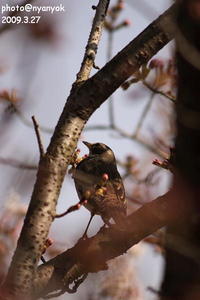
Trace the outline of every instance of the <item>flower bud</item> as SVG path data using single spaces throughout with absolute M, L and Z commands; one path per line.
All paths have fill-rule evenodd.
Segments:
M 109 178 L 108 174 L 106 173 L 105 172 L 102 176 L 102 179 L 105 181 L 107 181 Z

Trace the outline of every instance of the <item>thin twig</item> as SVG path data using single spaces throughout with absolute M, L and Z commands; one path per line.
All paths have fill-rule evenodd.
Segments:
M 150 98 L 147 103 L 142 113 L 138 122 L 137 126 L 133 135 L 136 137 L 138 137 L 139 132 L 143 124 L 148 113 L 150 109 L 154 99 L 155 93 L 153 92 L 150 97 Z
M 98 46 L 101 36 L 104 23 L 107 10 L 110 0 L 100 0 L 98 4 L 95 9 L 96 11 L 91 30 L 87 44 L 85 54 L 79 72 L 78 71 L 76 82 L 74 83 L 74 87 L 88 79 L 91 71 L 95 63 L 94 63 L 98 47 Z
M 134 138 L 133 136 L 133 138 L 136 142 L 144 147 L 150 151 L 150 152 L 155 153 L 156 153 L 161 157 L 165 159 L 168 157 L 168 153 L 157 148 L 155 148 L 151 145 L 147 143 L 147 142 L 143 140 L 141 136 L 140 137 L 136 137 Z
M 4 158 L 0 157 L 0 164 L 2 164 L 10 166 L 15 168 L 24 169 L 31 170 L 35 170 L 37 169 L 37 165 L 26 164 L 14 159 L 10 158 Z
M 164 152 L 156 148 L 155 148 L 149 144 L 140 137 L 137 137 L 130 133 L 129 133 L 118 127 L 114 124 L 113 127 L 110 127 L 110 125 L 92 125 L 85 128 L 84 130 L 88 131 L 93 130 L 108 130 L 113 131 L 117 133 L 121 136 L 125 138 L 133 141 L 139 144 L 145 148 L 149 151 L 156 154 L 161 157 L 164 158 L 166 158 L 167 154 Z
M 142 138 L 138 136 L 137 137 L 129 133 L 128 133 L 120 128 L 115 126 L 114 130 L 119 133 L 122 137 L 129 139 L 131 139 L 142 146 L 148 150 L 153 153 L 155 153 L 161 157 L 165 159 L 167 154 L 160 150 L 147 143 L 146 141 L 142 140 Z
M 85 204 L 86 204 L 87 200 L 83 200 L 85 201 L 80 201 L 76 204 L 70 207 L 64 212 L 60 214 L 56 214 L 55 217 L 56 218 L 60 218 L 70 213 L 79 209 L 80 209 L 81 206 Z
M 113 100 L 113 96 L 111 95 L 108 100 L 109 117 L 110 127 L 113 128 L 115 123 L 114 112 Z M 108 33 L 108 39 L 107 56 L 107 61 L 109 61 L 111 59 L 112 55 L 113 39 L 113 30 L 109 30 Z
M 111 125 L 93 125 L 89 126 L 85 126 L 87 127 L 83 130 L 85 131 L 98 130 L 111 130 L 113 129 L 109 126 Z
M 140 179 L 135 176 L 134 172 L 126 172 L 122 177 L 123 180 L 129 177 L 130 176 L 132 177 L 132 181 L 139 185 L 141 184 L 145 184 L 150 186 L 151 184 L 153 187 L 154 183 L 152 180 L 152 178 L 162 169 L 156 168 L 158 169 L 155 169 L 148 173 L 145 177 Z
M 168 94 L 156 89 L 152 86 L 146 81 L 142 81 L 143 85 L 149 89 L 151 91 L 156 94 L 159 94 L 163 96 L 174 103 L 176 100 L 176 98 Z
M 32 116 L 32 120 L 33 122 L 36 135 L 39 149 L 40 154 L 40 158 L 42 158 L 43 157 L 45 153 L 41 137 L 39 127 L 39 125 L 36 120 L 34 116 Z
M 154 159 L 154 162 L 153 160 L 152 164 L 166 170 L 172 171 L 170 172 L 174 173 L 174 169 L 172 165 L 168 159 L 166 159 L 162 161 L 158 160 L 159 159 Z

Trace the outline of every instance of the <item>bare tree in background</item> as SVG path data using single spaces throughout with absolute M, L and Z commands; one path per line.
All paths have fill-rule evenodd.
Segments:
M 135 244 L 142 240 L 155 245 L 165 254 L 166 266 L 161 290 L 157 292 L 161 299 L 200 299 L 199 278 L 199 197 L 199 101 L 199 48 L 200 0 L 180 0 L 152 23 L 94 75 L 90 77 L 91 68 L 98 68 L 94 62 L 103 26 L 108 30 L 111 40 L 114 31 L 128 23 L 116 24 L 117 16 L 123 8 L 123 1 L 117 1 L 115 5 L 108 9 L 109 0 L 100 0 L 97 6 L 93 6 L 95 15 L 81 67 L 46 151 L 44 150 L 37 120 L 33 116 L 33 122 L 38 143 L 40 158 L 35 185 L 24 223 L 8 273 L 1 287 L 1 299 L 37 299 L 42 297 L 53 298 L 66 292 L 75 293 L 78 287 L 85 279 L 88 273 L 106 270 L 108 261 L 124 253 Z M 87 239 L 81 239 L 71 248 L 38 266 L 39 260 L 51 243 L 48 237 L 50 227 L 55 218 L 57 201 L 68 166 L 76 164 L 77 159 L 76 145 L 82 131 L 91 115 L 120 87 L 127 89 L 138 82 L 151 91 L 151 96 L 144 109 L 134 132 L 129 134 L 116 125 L 113 112 L 113 99 L 109 99 L 110 122 L 108 126 L 96 126 L 101 130 L 110 130 L 122 136 L 141 144 L 159 157 L 153 162 L 159 169 L 164 169 L 173 174 L 172 186 L 167 193 L 147 203 L 142 203 L 144 190 L 151 196 L 149 185 L 156 186 L 155 171 L 144 178 L 138 177 L 137 161 L 132 155 L 119 163 L 124 169 L 124 180 L 135 180 L 134 185 L 142 187 L 138 193 L 127 193 L 130 200 L 134 205 L 140 204 L 140 208 L 130 213 L 124 221 L 125 232 L 115 224 L 109 227 L 102 227 L 96 235 Z M 161 113 L 171 115 L 172 105 L 175 106 L 177 131 L 174 145 L 165 139 L 175 131 L 171 119 L 163 139 L 152 131 L 151 142 L 141 136 L 141 129 L 153 103 L 155 94 L 169 102 L 170 108 L 166 110 L 167 104 L 162 106 Z M 177 75 L 172 60 L 165 63 L 152 57 L 174 37 L 176 38 Z M 2 217 L 0 231 L 11 241 L 17 225 L 24 214 L 24 208 L 15 211 L 16 217 L 11 225 L 7 225 L 7 219 Z M 9 107 L 26 125 L 30 126 L 29 121 L 21 113 L 16 104 L 18 100 L 14 92 L 1 91 L 0 98 L 8 101 Z M 54 36 L 53 30 L 46 25 L 43 27 L 37 26 L 31 31 L 35 37 L 44 35 L 50 39 Z M 34 169 L 35 165 L 26 165 L 15 160 L 1 159 L 1 163 L 9 164 L 16 167 Z M 80 202 L 67 210 L 66 214 L 79 208 L 84 203 Z M 0 252 L 6 257 L 6 244 L 1 243 Z M 1 26 L 1 35 L 13 26 Z M 128 296 L 135 297 L 130 289 Z M 105 21 L 107 10 L 110 17 Z M 41 127 L 45 132 L 50 129 Z M 178 87 L 177 98 L 175 93 Z M 10 226 L 10 231 L 5 231 Z M 5 275 L 2 271 L 1 278 Z M 6 262 L 2 259 L 2 265 Z

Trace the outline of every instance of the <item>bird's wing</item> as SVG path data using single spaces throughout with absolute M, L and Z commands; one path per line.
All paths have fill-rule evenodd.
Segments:
M 101 215 L 108 219 L 112 218 L 116 221 L 117 217 L 119 220 L 118 216 L 125 216 L 126 214 L 125 193 L 123 183 L 115 165 L 111 164 L 102 164 L 102 161 L 94 157 L 88 157 L 79 163 L 75 171 L 74 176 L 75 185 L 80 199 L 82 199 L 85 193 L 89 190 L 92 194 L 92 195 L 89 201 L 93 206 L 96 213 Z M 106 192 L 103 194 L 97 190 L 101 188 L 102 176 L 104 173 L 108 173 L 108 179 L 102 186 L 106 188 Z
M 119 191 L 121 192 L 121 189 L 116 191 L 116 188 L 114 188 L 114 184 L 110 181 L 108 181 L 105 186 L 106 190 L 105 194 L 101 195 L 97 193 L 93 196 L 93 201 L 95 208 L 96 212 L 97 210 L 101 216 L 106 218 L 108 219 L 113 218 L 116 222 L 123 217 L 125 217 L 126 213 L 126 206 L 124 200 L 124 196 L 122 201 L 122 198 L 120 198 Z
M 89 191 L 92 193 L 94 193 L 96 186 L 96 185 L 99 181 L 99 177 L 93 169 L 94 169 L 94 165 L 95 163 L 92 159 L 88 157 L 79 163 L 73 174 L 73 176 L 75 184 L 76 189 L 80 200 L 84 200 L 81 198 L 85 198 L 85 194 Z
M 115 194 L 118 200 L 121 204 L 125 212 L 126 212 L 126 204 L 125 191 L 123 183 L 121 177 L 118 177 L 111 181 L 113 188 L 115 192 Z

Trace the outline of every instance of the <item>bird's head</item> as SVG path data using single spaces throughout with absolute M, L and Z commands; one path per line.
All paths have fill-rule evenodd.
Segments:
M 115 157 L 113 151 L 106 145 L 102 143 L 92 143 L 94 144 L 84 141 L 82 142 L 88 147 L 89 151 L 89 155 L 96 156 L 100 156 L 102 160 L 106 161 L 107 162 L 111 162 L 115 161 Z

